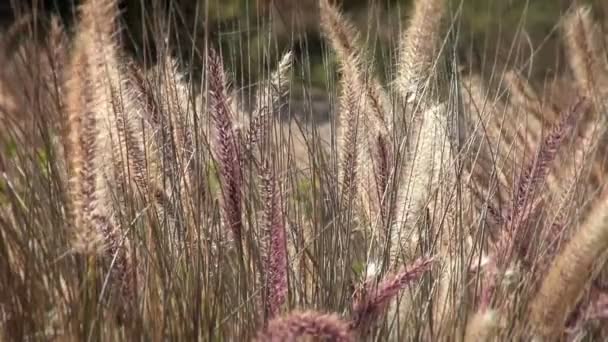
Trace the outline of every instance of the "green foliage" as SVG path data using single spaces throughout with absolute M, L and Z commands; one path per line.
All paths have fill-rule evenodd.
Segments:
M 12 139 L 8 141 L 4 147 L 4 151 L 3 152 L 7 159 L 11 159 L 15 157 L 17 155 L 18 149 L 17 142 L 13 139 Z
M 298 207 L 302 209 L 304 214 L 305 214 L 305 218 L 310 219 L 314 218 L 314 204 L 312 200 L 314 195 L 313 186 L 313 180 L 306 178 L 304 178 L 299 180 L 297 184 L 297 188 L 295 189 L 293 198 Z M 315 191 L 319 190 L 318 185 Z

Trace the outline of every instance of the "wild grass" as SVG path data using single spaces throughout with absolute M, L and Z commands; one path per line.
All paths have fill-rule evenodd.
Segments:
M 604 113 L 608 74 L 604 36 L 589 7 L 572 6 L 558 24 L 568 68 L 554 77 L 567 85 L 560 99 L 531 81 L 514 65 L 491 77 L 467 69 L 457 56 L 459 7 L 442 0 L 416 0 L 396 45 L 389 81 L 376 74 L 375 61 L 357 28 L 332 0 L 318 0 L 320 27 L 327 44 L 327 71 L 336 61 L 338 82 L 329 81 L 333 126 L 326 132 L 311 119 L 295 116 L 293 79 L 307 80 L 307 53 L 286 50 L 276 61 L 260 67 L 267 76 L 252 88 L 249 102 L 226 65 L 231 58 L 216 40 L 207 38 L 193 56 L 204 65 L 200 79 L 174 49 L 171 13 L 150 16 L 153 62 L 132 57 L 126 50 L 117 0 L 85 0 L 77 7 L 74 25 L 66 26 L 56 17 L 24 16 L 2 35 L 0 88 L 0 333 L 4 340 L 232 340 L 289 341 L 307 337 L 335 341 L 376 340 L 602 340 L 608 337 L 607 253 L 608 249 L 608 194 L 605 189 L 606 121 Z

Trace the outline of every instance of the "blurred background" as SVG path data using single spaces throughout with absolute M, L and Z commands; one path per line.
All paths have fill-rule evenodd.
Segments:
M 210 44 L 221 51 L 228 69 L 231 73 L 234 88 L 241 90 L 245 99 L 249 87 L 253 86 L 271 70 L 281 54 L 288 50 L 295 51 L 296 65 L 291 94 L 296 102 L 301 98 L 313 110 L 300 108 L 324 118 L 328 112 L 327 90 L 335 86 L 336 65 L 319 32 L 319 15 L 316 0 L 121 0 L 122 20 L 126 29 L 122 30 L 123 43 L 134 56 L 146 65 L 153 65 L 159 43 L 165 40 L 191 78 L 199 81 L 202 70 L 202 62 L 206 44 Z M 560 16 L 576 1 L 567 0 L 449 0 L 451 19 L 446 22 L 449 33 L 447 41 L 454 46 L 454 55 L 460 68 L 481 73 L 487 79 L 507 68 L 517 68 L 534 82 L 544 82 L 563 70 L 563 53 L 560 48 L 559 31 Z M 347 17 L 354 23 L 380 77 L 386 82 L 391 79 L 399 33 L 407 22 L 412 0 L 337 0 Z M 0 0 L 0 24 L 6 27 L 23 14 L 34 11 L 43 16 L 49 13 L 59 14 L 68 27 L 73 23 L 76 0 Z M 595 14 L 602 23 L 608 10 L 608 0 L 595 1 L 578 1 L 593 5 Z

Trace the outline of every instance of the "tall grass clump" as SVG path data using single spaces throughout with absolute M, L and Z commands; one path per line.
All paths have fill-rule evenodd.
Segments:
M 82 0 L 69 20 L 35 9 L 23 14 L 0 36 L 2 68 L 0 72 L 0 334 L 3 340 L 226 340 L 289 341 L 309 338 L 334 341 L 385 340 L 602 340 L 607 338 L 608 302 L 608 230 L 605 97 L 608 68 L 604 34 L 590 7 L 572 5 L 556 26 L 566 64 L 541 86 L 520 62 L 508 60 L 494 63 L 489 76 L 485 67 L 473 67 L 461 56 L 463 1 L 413 0 L 402 28 L 391 36 L 392 52 L 378 60 L 371 15 L 367 32 L 333 0 L 315 0 L 312 12 L 317 18 L 329 119 L 323 123 L 313 98 L 314 57 L 305 37 L 295 35 L 287 48 L 277 42 L 271 32 L 281 18 L 278 4 L 262 15 L 248 16 L 227 30 L 210 25 L 223 7 L 211 1 L 195 8 L 194 31 L 176 29 L 189 20 L 177 3 L 143 5 L 141 30 L 128 29 L 118 0 Z M 202 17 L 202 32 L 195 27 Z

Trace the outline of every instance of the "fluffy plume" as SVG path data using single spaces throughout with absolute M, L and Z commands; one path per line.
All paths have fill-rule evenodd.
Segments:
M 546 179 L 550 166 L 555 159 L 564 139 L 570 135 L 577 120 L 587 109 L 586 100 L 581 98 L 574 106 L 562 115 L 560 122 L 552 129 L 539 146 L 536 157 L 533 161 L 524 171 L 518 182 L 516 184 L 512 211 L 507 215 L 508 219 L 506 231 L 509 248 L 514 248 L 513 244 L 517 236 L 526 236 L 526 234 L 519 231 L 518 229 L 524 226 L 528 218 L 538 202 L 537 195 L 538 189 Z
M 391 264 L 396 264 L 402 256 L 410 256 L 419 240 L 415 228 L 417 223 L 422 217 L 425 208 L 430 200 L 430 195 L 439 189 L 442 171 L 445 171 L 452 159 L 448 140 L 446 123 L 448 114 L 446 104 L 441 104 L 431 108 L 419 117 L 416 130 L 410 152 L 408 150 L 406 164 L 401 168 L 402 176 L 399 180 L 398 187 L 398 196 L 396 206 L 396 214 L 391 233 Z
M 531 326 L 538 335 L 547 338 L 556 338 L 563 329 L 568 315 L 574 308 L 595 270 L 602 266 L 605 260 L 603 256 L 608 248 L 608 197 L 605 193 L 601 200 L 592 211 L 586 220 L 571 239 L 553 263 L 544 279 L 538 292 L 531 304 L 530 312 Z
M 112 38 L 114 27 L 113 1 L 104 1 L 98 4 L 95 0 L 82 4 L 80 26 L 68 72 L 66 109 L 68 117 L 66 148 L 70 177 L 70 189 L 74 222 L 77 235 L 79 249 L 84 251 L 93 249 L 95 244 L 106 240 L 115 228 L 113 208 L 109 180 L 113 177 L 111 168 L 114 145 L 111 137 L 118 137 L 113 124 L 115 118 L 110 86 L 118 82 L 116 72 L 115 48 Z M 102 25 L 101 19 L 106 19 Z
M 270 321 L 267 328 L 257 336 L 256 341 L 272 342 L 293 341 L 300 337 L 310 337 L 323 340 L 342 342 L 350 342 L 354 341 L 354 337 L 350 331 L 348 323 L 344 321 L 334 314 L 324 314 L 309 311 L 305 312 L 297 312 L 291 313 L 285 316 L 275 318 L 274 320 Z
M 542 142 L 538 148 L 538 153 L 533 164 L 528 167 L 524 172 L 516 188 L 515 198 L 514 202 L 516 207 L 522 208 L 525 204 L 524 201 L 529 198 L 544 179 L 548 173 L 550 164 L 555 158 L 564 139 L 568 137 L 572 130 L 576 122 L 587 109 L 585 98 L 579 100 L 576 104 L 563 115 L 559 123 L 553 128 Z
M 214 156 L 217 161 L 222 191 L 224 218 L 238 246 L 242 244 L 241 236 L 243 227 L 242 218 L 241 188 L 242 178 L 240 163 L 240 151 L 238 141 L 233 126 L 226 88 L 226 84 L 223 66 L 221 58 L 214 50 L 210 50 L 207 63 L 207 72 L 209 92 L 209 109 L 215 128 L 215 137 Z
M 279 311 L 286 298 L 287 290 L 287 264 L 286 237 L 282 204 L 280 192 L 278 185 L 267 165 L 263 171 L 263 186 L 262 190 L 265 206 L 264 211 L 266 238 L 267 241 L 265 258 L 266 264 L 264 268 L 265 276 L 265 280 L 264 289 L 266 293 L 266 306 L 265 311 L 267 319 L 272 319 Z
M 112 196 L 117 184 L 114 181 L 116 160 L 127 155 L 121 140 L 125 134 L 120 128 L 124 123 L 124 111 L 119 108 L 114 95 L 122 84 L 114 35 L 116 31 L 116 2 L 109 0 L 91 1 L 81 4 L 79 28 L 68 73 L 68 81 L 66 86 L 67 138 L 65 142 L 69 179 L 70 204 L 73 230 L 75 234 L 75 246 L 77 250 L 86 253 L 102 251 L 105 261 L 111 265 L 110 281 L 120 287 L 122 296 L 132 296 L 133 272 L 126 239 L 122 238 L 116 217 L 115 202 Z M 125 305 L 129 301 L 120 303 Z
M 602 96 L 608 87 L 608 63 L 605 57 L 605 51 L 601 50 L 604 45 L 599 34 L 599 27 L 593 21 L 590 7 L 578 7 L 566 15 L 563 24 L 563 35 L 565 43 L 567 58 L 579 87 L 588 96 L 593 96 L 592 100 L 601 102 Z M 596 102 L 595 105 L 600 104 Z
M 376 222 L 381 222 L 383 212 L 387 211 L 383 200 L 385 188 L 382 182 L 386 182 L 389 177 L 392 146 L 388 133 L 391 125 L 387 124 L 389 103 L 388 98 L 379 82 L 370 74 L 371 70 L 364 70 L 364 58 L 357 48 L 358 36 L 353 26 L 326 0 L 321 0 L 320 4 L 322 29 L 337 55 L 341 68 L 342 80 L 341 78 L 342 91 L 340 99 L 340 133 L 339 146 L 341 165 L 339 180 L 342 186 L 343 202 L 348 203 L 354 199 L 349 197 L 360 189 L 357 204 L 362 206 L 362 221 L 367 221 L 373 226 L 381 226 Z
M 412 263 L 410 266 L 404 268 L 392 275 L 388 276 L 378 284 L 367 283 L 364 286 L 363 292 L 354 304 L 352 313 L 353 327 L 358 329 L 367 327 L 372 322 L 387 308 L 391 300 L 395 298 L 400 291 L 419 279 L 423 274 L 429 270 L 433 262 L 433 258 L 421 258 Z
M 371 129 L 377 130 L 386 134 L 388 127 L 386 122 L 389 111 L 387 109 L 390 103 L 381 85 L 370 73 L 373 70 L 366 70 L 362 63 L 364 58 L 357 47 L 359 39 L 355 29 L 340 13 L 336 8 L 329 4 L 329 0 L 320 0 L 321 22 L 322 30 L 331 44 L 345 72 L 352 73 L 348 76 L 356 83 L 356 87 L 362 90 L 362 92 L 368 99 L 367 110 L 369 117 Z
M 492 310 L 488 310 L 476 313 L 470 318 L 466 328 L 466 331 L 464 341 L 469 342 L 490 341 L 495 339 L 498 331 L 499 325 L 498 319 L 499 313 Z
M 174 150 L 168 140 L 171 135 L 170 126 L 170 119 L 165 117 L 168 109 L 163 109 L 158 100 L 159 95 L 154 92 L 149 82 L 144 77 L 143 73 L 136 64 L 131 61 L 126 63 L 124 70 L 126 80 L 123 89 L 123 101 L 128 118 L 128 124 L 123 129 L 129 149 L 129 172 L 138 188 L 138 192 L 148 196 L 156 203 L 157 209 L 163 211 L 168 209 L 172 211 L 169 206 L 171 191 L 175 186 L 162 186 L 164 178 L 173 180 L 174 171 L 168 165 L 175 165 L 176 158 L 173 154 Z M 161 88 L 171 86 L 171 80 L 167 79 Z
M 402 96 L 409 101 L 411 96 L 419 95 L 418 93 L 427 86 L 434 71 L 435 64 L 438 59 L 438 53 L 442 41 L 441 30 L 440 30 L 446 11 L 445 0 L 416 0 L 414 3 L 413 15 L 407 28 L 400 39 L 399 58 L 397 65 L 397 77 L 395 81 L 396 87 Z
M 179 170 L 173 170 L 173 173 L 179 174 L 178 178 L 186 180 L 181 186 L 184 188 L 189 188 L 190 179 L 180 175 L 187 175 L 188 167 L 192 168 L 194 150 L 193 133 L 196 122 L 195 118 L 196 112 L 195 104 L 192 100 L 192 92 L 187 83 L 183 79 L 186 77 L 179 72 L 177 61 L 169 56 L 164 56 L 161 60 L 161 64 L 158 77 L 159 77 L 161 86 L 159 88 L 158 101 L 170 127 L 175 149 L 175 156 Z
M 202 109 L 202 102 L 195 98 L 191 85 L 185 80 L 186 76 L 179 71 L 178 62 L 167 53 L 162 53 L 156 66 L 148 71 L 148 80 L 139 70 L 133 70 L 134 83 L 138 85 L 147 114 L 145 122 L 151 129 L 148 136 L 155 151 L 151 151 L 154 170 L 162 171 L 162 177 L 153 177 L 160 184 L 155 187 L 158 201 L 164 208 L 163 212 L 171 216 L 178 209 L 183 210 L 186 218 L 192 219 L 197 216 L 192 203 L 188 199 L 206 195 L 204 178 L 200 176 L 207 165 L 202 164 L 203 156 L 200 149 L 196 148 L 195 139 L 207 136 L 209 120 L 201 115 Z M 192 220 L 184 220 L 185 224 L 179 224 L 175 231 L 176 237 L 184 236 L 184 229 L 187 236 L 192 236 L 194 228 L 188 224 Z M 179 208 L 172 208 L 175 203 L 180 203 Z
M 601 161 L 593 159 L 599 146 L 599 153 L 605 153 L 605 147 L 597 144 L 598 138 L 605 134 L 606 116 L 597 114 L 605 110 L 606 103 L 605 98 L 608 91 L 608 62 L 606 58 L 605 43 L 602 37 L 600 27 L 592 18 L 591 8 L 587 6 L 576 7 L 565 16 L 563 23 L 563 37 L 567 61 L 573 74 L 579 92 L 591 100 L 595 110 L 589 112 L 586 120 L 581 123 L 583 127 L 581 136 L 584 143 L 576 146 L 580 155 L 581 148 L 588 148 L 584 153 L 587 158 L 587 164 L 590 164 L 590 181 L 592 187 L 601 184 L 604 170 Z
M 356 85 L 350 77 L 351 73 L 345 71 L 342 81 L 342 92 L 340 100 L 340 124 L 339 129 L 340 137 L 338 138 L 339 144 L 340 161 L 339 178 L 341 190 L 342 201 L 346 204 L 356 199 L 358 182 L 357 175 L 360 163 L 365 162 L 364 157 L 364 151 L 361 142 L 364 138 L 365 128 L 365 122 L 362 113 L 364 104 L 361 98 L 361 90 Z
M 252 145 L 265 139 L 269 128 L 269 119 L 272 115 L 280 113 L 282 103 L 287 93 L 289 84 L 289 74 L 291 69 L 293 56 L 291 52 L 287 52 L 281 59 L 275 71 L 271 74 L 269 79 L 258 89 L 256 97 L 257 104 L 250 123 L 246 136 L 246 146 L 250 149 Z

